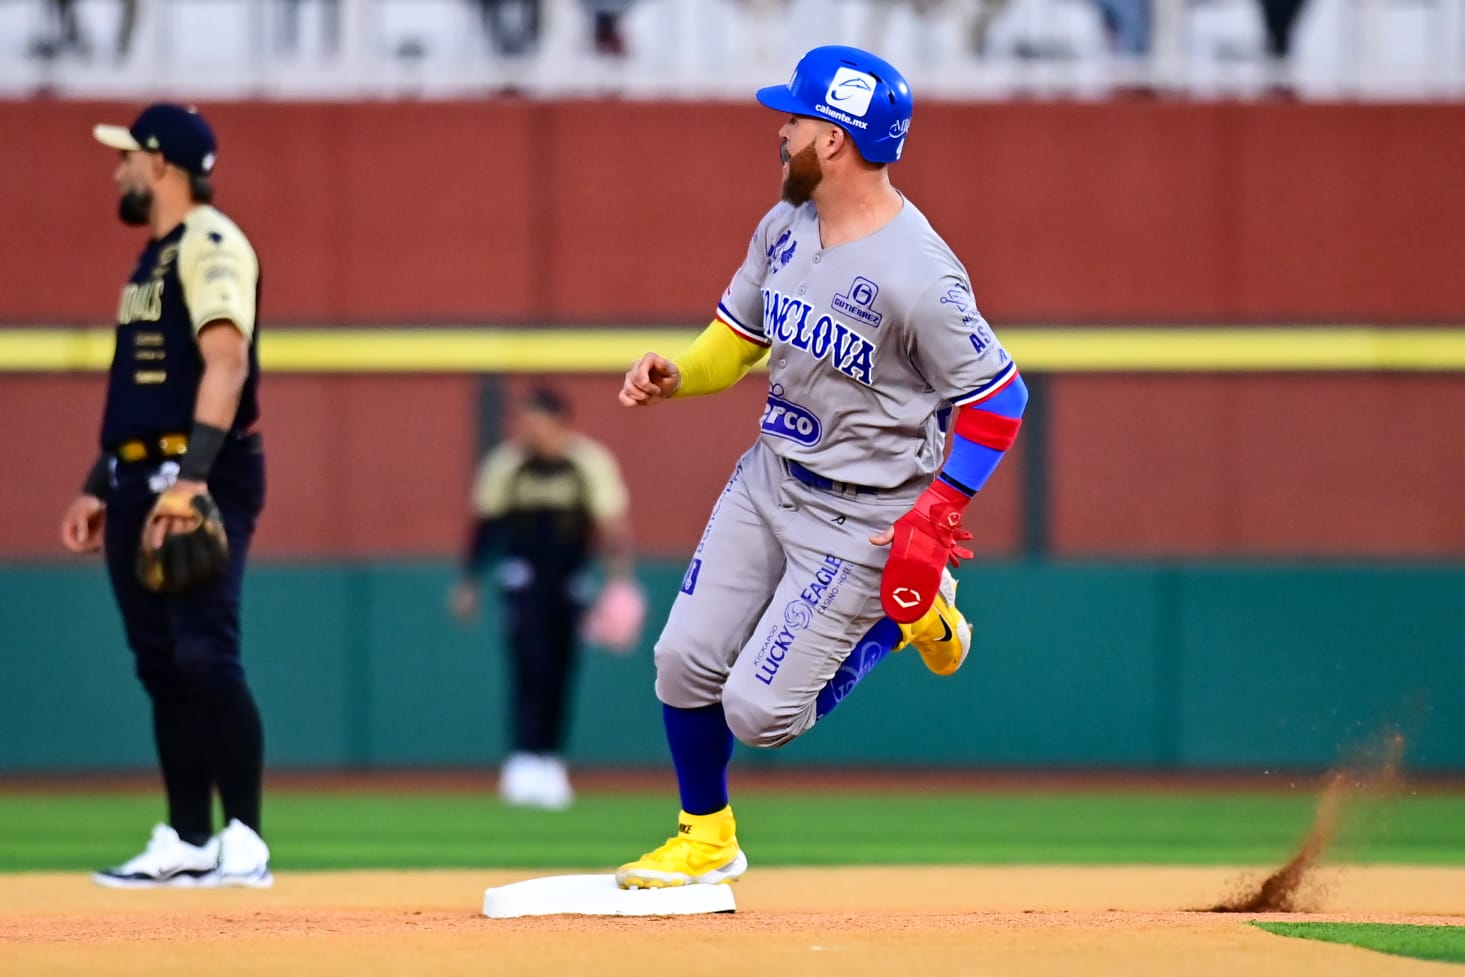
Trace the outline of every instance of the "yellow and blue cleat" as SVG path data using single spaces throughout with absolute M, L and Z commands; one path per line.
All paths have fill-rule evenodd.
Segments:
M 943 568 L 940 589 L 930 609 L 918 620 L 908 625 L 900 625 L 903 640 L 894 650 L 899 651 L 909 645 L 914 646 L 930 671 L 938 675 L 947 676 L 958 670 L 969 652 L 971 643 L 971 626 L 955 605 L 956 581 L 948 569 Z
M 736 839 L 736 826 L 732 810 L 729 806 L 708 815 L 689 815 L 684 811 L 680 813 L 677 834 L 660 847 L 621 867 L 615 874 L 617 885 L 623 889 L 680 887 L 684 885 L 730 883 L 741 877 L 748 867 L 748 862 Z

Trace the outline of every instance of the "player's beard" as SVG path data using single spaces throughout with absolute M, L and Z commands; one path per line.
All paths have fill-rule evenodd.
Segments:
M 790 157 L 787 174 L 784 178 L 782 186 L 782 199 L 795 206 L 800 206 L 812 199 L 812 195 L 822 179 L 822 170 L 812 142 L 802 150 Z
M 153 197 L 149 189 L 131 189 L 121 195 L 118 206 L 118 217 L 125 224 L 132 226 L 144 226 L 150 222 Z

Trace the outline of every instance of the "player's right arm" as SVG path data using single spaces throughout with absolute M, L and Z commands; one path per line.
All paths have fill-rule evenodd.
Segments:
M 522 452 L 514 445 L 505 441 L 492 449 L 481 463 L 474 482 L 471 498 L 472 517 L 458 580 L 449 591 L 448 604 L 451 614 L 465 622 L 477 616 L 479 606 L 478 576 L 482 566 L 501 544 L 510 503 L 510 488 L 516 471 L 523 461 Z
M 80 493 L 71 503 L 63 516 L 61 536 L 64 547 L 73 553 L 88 553 L 100 550 L 102 543 L 102 534 L 105 524 L 106 500 L 110 487 L 110 471 L 107 455 L 101 455 L 89 471 Z
M 629 407 L 645 406 L 663 399 L 704 395 L 719 392 L 732 386 L 767 354 L 768 346 L 741 335 L 720 318 L 713 321 L 674 362 L 654 353 L 647 353 L 627 372 L 619 400 Z
M 209 493 L 209 477 L 215 461 L 227 442 L 251 368 L 250 351 L 256 324 L 256 306 L 259 269 L 256 254 L 241 230 L 212 207 L 198 207 L 189 214 L 179 246 L 177 266 L 181 288 L 203 369 L 195 395 L 193 420 L 176 482 L 163 492 L 146 521 L 143 533 L 144 546 L 153 551 L 161 547 L 166 536 L 188 531 L 195 517 L 189 499 Z
M 765 215 L 752 236 L 745 259 L 732 278 L 718 306 L 716 317 L 683 354 L 671 361 L 656 353 L 647 353 L 627 372 L 619 399 L 627 407 L 646 406 L 664 399 L 712 394 L 730 388 L 767 354 L 770 344 L 764 332 L 762 284 L 768 268 L 770 227 L 786 224 L 791 212 L 787 204 L 779 203 Z

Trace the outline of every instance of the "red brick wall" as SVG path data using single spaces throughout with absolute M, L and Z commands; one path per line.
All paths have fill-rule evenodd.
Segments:
M 1465 278 L 1457 267 L 1465 241 L 1465 105 L 1031 104 L 921 105 L 907 156 L 892 172 L 967 263 L 985 311 L 994 322 L 1363 320 L 1412 321 L 1465 318 Z M 252 236 L 265 264 L 269 321 L 330 324 L 390 321 L 685 322 L 707 316 L 776 190 L 776 115 L 753 106 L 486 101 L 473 103 L 241 104 L 206 105 L 220 135 L 219 200 Z M 0 208 L 13 232 L 0 236 L 0 321 L 105 321 L 137 241 L 115 221 L 110 152 L 90 142 L 93 121 L 129 119 L 133 107 L 65 102 L 0 102 L 0 130 L 25 134 L 0 185 Z
M 896 179 L 967 262 L 984 309 L 999 330 L 1008 322 L 1465 321 L 1465 180 L 1465 109 L 1457 105 L 923 104 Z M 220 204 L 249 231 L 264 262 L 264 331 L 296 323 L 525 322 L 697 324 L 705 320 L 776 191 L 775 116 L 751 106 L 509 102 L 205 105 L 221 137 Z M 1340 376 L 1049 377 L 1051 539 L 1059 554 L 1458 555 L 1465 553 L 1465 462 L 1451 418 L 1465 417 L 1465 382 L 1458 377 Z M 272 492 L 259 550 L 279 555 L 443 554 L 459 547 L 476 431 L 475 385 L 469 377 L 269 377 L 263 390 Z M 127 121 L 133 106 L 0 102 L 0 131 L 25 133 L 0 188 L 0 322 L 105 323 L 140 241 L 113 219 L 112 156 L 89 139 L 94 121 Z M 680 553 L 693 545 L 718 486 L 752 437 L 763 392 L 756 377 L 721 397 L 635 413 L 614 407 L 615 377 L 566 379 L 584 427 L 617 447 L 632 487 L 638 531 L 648 549 Z M 0 557 L 56 554 L 56 521 L 92 455 L 104 381 L 100 376 L 0 377 L 0 457 L 9 459 L 0 512 Z M 996 477 L 970 518 L 985 553 L 1017 551 L 1021 450 Z

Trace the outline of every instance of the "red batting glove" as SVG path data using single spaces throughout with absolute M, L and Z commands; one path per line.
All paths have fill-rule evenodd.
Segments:
M 929 610 L 939 590 L 942 570 L 949 562 L 955 566 L 961 559 L 971 559 L 974 553 L 959 544 L 974 537 L 960 526 L 962 513 L 970 499 L 938 479 L 918 499 L 913 508 L 894 523 L 890 555 L 884 568 L 881 583 L 881 600 L 884 613 L 896 623 L 907 624 L 916 621 Z

